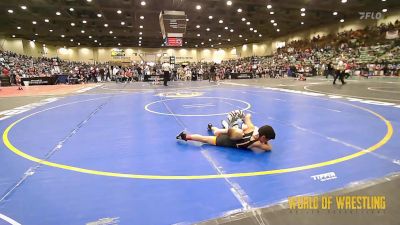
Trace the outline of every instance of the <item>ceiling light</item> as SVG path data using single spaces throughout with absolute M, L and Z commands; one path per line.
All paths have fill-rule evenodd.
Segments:
M 144 16 L 140 16 L 140 19 L 143 20 L 144 18 Z
M 257 33 L 259 31 L 255 30 L 254 29 L 254 33 Z
M 254 30 L 252 29 L 254 28 L 250 28 L 250 31 Z
M 43 20 L 47 23 L 49 23 L 49 19 L 47 19 Z
M 199 45 L 195 45 L 196 49 L 198 46 Z
M 100 46 L 103 44 L 99 43 Z
M 230 32 L 234 32 L 233 28 L 232 30 L 231 28 Z
M 210 16 L 207 18 L 212 19 L 213 19 L 213 16 Z
M 242 38 L 242 35 L 239 35 L 240 38 Z
M 230 28 L 226 27 L 223 29 L 227 30 Z
M 113 34 L 113 31 L 109 31 L 109 34 Z
M 231 6 L 232 5 L 232 1 L 228 1 L 225 3 L 229 6 Z
M 95 43 L 97 43 L 97 40 L 94 40 Z
M 300 10 L 301 12 L 305 12 L 306 9 L 305 8 L 301 8 Z
M 336 12 L 333 12 L 334 17 L 335 16 L 338 15 L 338 12 L 334 11 Z
M 100 14 L 97 14 L 97 17 L 100 17 L 98 18 L 102 17 L 102 14 L 98 13 Z
M 140 32 L 139 31 L 139 35 L 142 35 L 144 33 Z
M 213 40 L 211 39 L 207 40 L 210 42 Z
M 49 32 L 53 32 L 52 28 L 51 30 L 50 28 Z
M 199 29 L 199 28 L 202 26 L 198 25 L 195 27 Z
M 18 26 L 17 29 L 20 30 L 22 28 Z
M 61 35 L 62 38 L 66 37 L 64 36 L 66 35 Z
M 187 18 L 186 21 L 189 22 L 189 18 Z
M 85 0 L 88 2 L 92 2 L 92 0 Z
M 274 20 L 270 20 L 271 23 L 274 23 L 276 21 Z
M 223 20 L 219 20 L 219 23 L 222 24 L 223 22 Z
M 144 6 L 146 5 L 146 2 L 145 1 L 141 1 L 141 5 Z
M 140 44 L 141 42 L 142 41 L 137 42 Z
M 57 11 L 56 14 L 58 16 L 62 15 L 61 14 L 61 13 Z
M 202 35 L 198 34 L 197 33 L 197 37 L 200 37 Z
M 71 39 L 69 40 L 72 42 L 75 40 Z
M 143 26 L 141 25 L 138 27 L 141 29 L 143 29 Z
M 120 44 L 122 43 L 118 43 L 118 46 L 122 45 Z
M 32 21 L 32 24 L 36 25 L 38 23 L 36 21 Z
M 78 44 L 77 42 L 78 46 L 80 45 L 79 41 Z
M 115 36 L 112 38 L 116 39 L 118 37 Z
M 81 30 L 81 33 L 85 33 L 85 31 L 83 30 Z
M 206 31 L 210 31 L 210 28 L 207 28 Z
M 26 10 L 27 8 L 24 4 L 23 6 L 22 4 L 21 9 Z
M 383 11 L 384 13 L 388 11 L 387 9 L 382 9 L 382 13 Z
M 230 39 L 226 40 L 229 42 L 232 40 Z
M 123 12 L 121 10 L 117 10 L 117 13 L 120 14 Z
M 269 13 L 272 15 L 275 13 L 272 11 Z
M 250 25 L 251 23 L 249 21 L 245 24 Z
M 91 37 L 93 36 L 89 36 L 89 39 L 93 38 Z
M 125 22 L 123 21 L 122 20 L 121 25 L 125 25 Z
M 139 40 L 143 39 L 141 38 L 143 37 L 139 37 Z
M 141 44 L 137 45 L 140 46 L 141 46 Z
M 71 23 L 71 26 L 75 26 L 75 23 Z
M 38 36 L 37 32 L 35 35 L 36 36 Z
M 344 19 L 341 19 L 340 22 L 343 23 L 344 21 Z
M 348 1 L 346 0 L 341 0 L 342 3 L 346 3 Z
M 218 35 L 219 39 L 221 36 L 222 35 Z
M 108 27 L 108 24 L 104 24 L 104 27 Z
M 88 22 L 85 20 L 83 20 L 82 23 L 86 24 Z
M 69 8 L 69 11 L 73 12 L 74 10 L 74 8 Z
M 278 32 L 280 32 L 280 29 L 275 30 Z
M 301 13 L 301 17 L 302 15 L 304 18 L 305 14 L 306 13 Z
M 270 5 L 267 5 L 267 8 L 270 9 L 272 8 L 272 5 L 268 4 Z
M 17 37 L 15 36 L 17 35 L 12 35 L 13 38 Z
M 236 10 L 238 11 L 236 12 L 241 13 L 242 11 L 242 9 L 240 8 Z
M 301 22 L 301 25 L 304 25 L 304 22 Z
M 245 21 L 246 21 L 246 18 L 243 18 L 240 20 Z
M 204 42 L 201 42 L 202 45 L 204 45 Z
M 274 23 L 273 26 L 277 26 L 277 23 Z
M 10 9 L 9 8 L 8 13 L 13 13 L 14 11 Z
M 212 49 L 214 46 L 215 45 L 211 45 Z
M 197 5 L 196 8 L 197 10 L 201 10 L 202 6 L 201 8 L 201 5 Z
M 259 37 L 262 37 L 262 34 L 259 34 Z

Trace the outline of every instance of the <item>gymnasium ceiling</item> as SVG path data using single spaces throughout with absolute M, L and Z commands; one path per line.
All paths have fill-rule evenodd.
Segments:
M 160 30 L 159 19 L 160 10 L 178 10 L 185 11 L 188 17 L 187 30 L 184 40 L 184 47 L 221 47 L 236 46 L 247 43 L 258 42 L 266 39 L 281 36 L 293 32 L 325 24 L 340 23 L 340 19 L 347 20 L 359 18 L 360 11 L 379 12 L 386 8 L 389 12 L 400 7 L 400 0 L 349 0 L 345 3 L 340 0 L 231 0 L 231 5 L 227 5 L 228 0 L 17 0 L 0 0 L 0 31 L 4 36 L 28 39 L 43 43 L 61 46 L 100 46 L 107 47 L 126 46 L 133 47 L 137 46 L 146 47 L 161 47 L 163 42 Z M 199 4 L 202 9 L 196 9 Z M 300 13 L 305 13 L 304 17 Z

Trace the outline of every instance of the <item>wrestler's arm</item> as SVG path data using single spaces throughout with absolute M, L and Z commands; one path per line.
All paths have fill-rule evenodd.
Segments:
M 272 146 L 268 143 L 265 144 L 258 142 L 255 143 L 250 146 L 250 149 L 254 150 L 258 150 L 260 149 L 264 151 L 270 151 L 272 150 Z

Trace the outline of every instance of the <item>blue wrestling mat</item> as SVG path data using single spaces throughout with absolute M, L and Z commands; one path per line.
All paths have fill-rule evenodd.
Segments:
M 0 122 L 2 137 L 0 156 L 0 224 L 44 225 L 67 224 L 119 224 L 123 225 L 142 224 L 185 224 L 202 221 L 240 211 L 273 204 L 285 200 L 289 196 L 323 193 L 344 187 L 355 182 L 381 177 L 400 170 L 399 108 L 390 106 L 365 104 L 361 102 L 257 88 L 243 87 L 226 88 L 218 87 L 192 90 L 163 90 L 132 93 L 81 95 L 66 97 L 4 120 Z M 259 126 L 268 124 L 274 127 L 277 135 L 272 144 L 274 151 L 263 153 L 176 141 L 175 137 L 183 128 L 192 133 L 208 134 L 206 127 L 209 122 L 218 125 L 227 113 L 236 109 L 242 109 L 253 114 L 253 123 Z

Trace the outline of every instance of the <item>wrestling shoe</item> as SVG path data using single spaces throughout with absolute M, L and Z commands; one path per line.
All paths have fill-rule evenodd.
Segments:
M 212 131 L 212 128 L 213 126 L 210 122 L 207 126 L 207 130 L 210 131 Z
M 187 141 L 186 137 L 187 133 L 186 135 L 185 131 L 183 131 L 175 137 L 177 138 L 175 139 Z
M 222 127 L 225 129 L 229 128 L 229 125 L 227 121 L 223 120 L 221 122 Z

